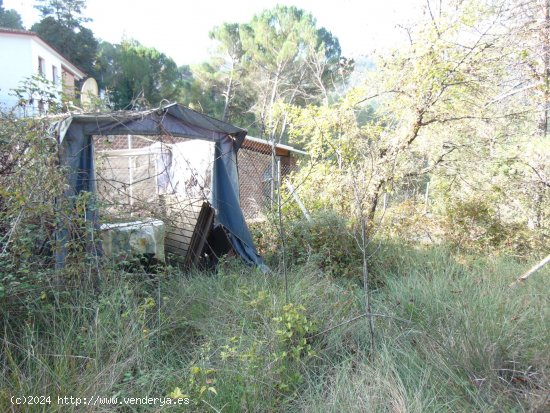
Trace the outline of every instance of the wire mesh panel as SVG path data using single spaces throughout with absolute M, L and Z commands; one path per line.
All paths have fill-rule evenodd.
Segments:
M 260 216 L 265 209 L 269 207 L 271 196 L 270 190 L 271 184 L 272 159 L 271 155 L 261 153 L 248 149 L 240 149 L 238 156 L 240 195 L 241 208 L 246 219 L 252 219 Z
M 95 147 L 97 190 L 104 222 L 132 222 L 141 219 L 155 218 L 163 221 L 165 225 L 165 252 L 175 257 L 178 262 L 184 262 L 203 202 L 209 198 L 214 154 L 214 147 L 212 142 L 179 138 L 162 139 L 128 135 L 120 136 L 98 137 Z
M 123 218 L 129 216 L 150 216 L 149 210 L 152 203 L 157 203 L 159 190 L 158 177 L 165 172 L 158 168 L 158 160 L 163 151 L 152 150 L 138 150 L 122 152 L 118 151 L 110 151 L 100 152 L 96 157 L 96 171 L 98 196 L 109 216 Z
M 165 251 L 180 263 L 184 263 L 200 213 L 204 200 L 201 198 L 188 198 L 180 195 L 172 194 L 160 195 L 161 205 L 161 215 L 166 225 L 165 246 Z
M 275 162 L 273 162 L 273 149 L 270 142 L 247 139 L 238 153 L 238 159 L 241 207 L 247 220 L 252 220 L 260 218 L 272 207 L 275 200 L 276 190 L 279 180 L 283 181 L 290 173 L 297 170 L 297 157 L 289 150 L 275 147 Z

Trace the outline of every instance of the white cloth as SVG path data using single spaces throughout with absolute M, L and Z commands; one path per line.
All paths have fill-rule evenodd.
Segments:
M 172 157 L 169 173 L 170 181 L 167 188 L 167 192 L 185 195 L 190 198 L 199 198 L 210 199 L 211 191 L 211 183 L 214 159 L 215 143 L 203 140 L 193 140 L 174 144 L 171 149 Z

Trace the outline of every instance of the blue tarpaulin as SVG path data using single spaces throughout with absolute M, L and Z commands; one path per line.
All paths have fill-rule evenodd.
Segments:
M 103 114 L 99 113 L 72 115 L 54 124 L 53 129 L 60 147 L 60 165 L 68 169 L 68 187 L 64 195 L 69 198 L 85 191 L 96 192 L 93 149 L 93 137 L 100 135 L 125 135 L 129 134 L 157 136 L 167 135 L 215 142 L 215 150 L 212 180 L 211 203 L 216 212 L 215 225 L 222 225 L 229 232 L 229 238 L 234 250 L 246 262 L 265 269 L 265 265 L 255 248 L 240 206 L 237 164 L 237 153 L 248 131 L 176 104 L 172 104 L 156 109 L 140 112 L 118 112 Z M 68 232 L 66 228 L 59 228 L 57 232 L 58 247 L 56 257 L 57 266 L 61 268 L 65 264 Z M 97 214 L 91 213 L 87 215 L 90 220 L 97 220 Z

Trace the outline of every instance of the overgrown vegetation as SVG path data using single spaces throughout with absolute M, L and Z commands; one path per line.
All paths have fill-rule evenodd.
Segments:
M 208 109 L 211 115 L 253 124 L 253 129 L 274 143 L 284 140 L 309 151 L 290 178 L 296 191 L 291 195 L 275 178 L 275 165 L 271 165 L 271 209 L 250 226 L 258 249 L 273 271 L 266 274 L 225 257 L 213 272 L 186 272 L 170 267 L 144 268 L 138 260 L 115 265 L 97 256 L 91 247 L 97 236 L 87 219 L 93 194 L 71 194 L 58 161 L 58 144 L 49 136 L 47 119 L 18 119 L 2 115 L 0 128 L 0 411 L 277 411 L 544 412 L 550 408 L 550 291 L 547 267 L 516 289 L 508 287 L 529 265 L 546 255 L 550 228 L 550 147 L 548 138 L 550 5 L 534 1 L 541 16 L 530 13 L 532 3 L 471 0 L 434 4 L 428 1 L 426 19 L 407 29 L 409 44 L 391 53 L 378 55 L 374 69 L 361 74 L 365 79 L 348 88 L 353 61 L 341 57 L 338 40 L 301 9 L 280 6 L 254 16 L 248 24 L 224 24 L 210 33 L 219 43 L 218 54 L 202 67 L 177 69 L 171 58 L 131 41 L 115 46 L 103 43 L 94 65 L 114 87 L 110 96 L 115 107 L 140 107 L 188 91 L 187 101 Z M 74 35 L 82 32 L 84 0 L 43 1 L 43 29 L 60 23 Z M 132 397 L 189 398 L 190 406 L 128 405 L 59 405 L 58 396 L 117 398 Z M 56 228 L 67 228 L 67 266 L 55 270 Z M 11 396 L 50 395 L 49 405 L 14 406 Z M 33 80 L 20 90 L 19 98 L 30 100 L 41 84 Z M 309 215 L 296 205 L 298 195 Z
M 376 360 L 369 361 L 370 348 L 365 318 L 337 326 L 363 313 L 361 288 L 355 282 L 320 274 L 307 264 L 290 271 L 290 304 L 285 304 L 283 278 L 259 273 L 234 261 L 225 261 L 216 273 L 186 275 L 170 270 L 151 280 L 146 275 L 105 269 L 100 294 L 86 283 L 73 284 L 68 273 L 62 291 L 42 284 L 17 303 L 26 311 L 17 314 L 15 304 L 3 307 L 1 410 L 10 411 L 9 395 L 48 394 L 57 401 L 57 396 L 97 394 L 106 397 L 166 396 L 177 389 L 191 398 L 194 411 L 233 411 L 499 411 L 544 410 L 547 402 L 549 363 L 547 353 L 549 313 L 547 271 L 518 290 L 510 291 L 507 286 L 523 267 L 512 259 L 454 255 L 444 248 L 415 249 L 397 245 L 381 247 L 376 271 L 384 275 L 384 285 L 373 293 L 373 311 L 376 315 Z M 39 405 L 28 411 L 82 411 L 82 407 Z M 157 411 L 158 407 L 139 405 L 139 411 Z M 88 410 L 113 411 L 108 405 Z

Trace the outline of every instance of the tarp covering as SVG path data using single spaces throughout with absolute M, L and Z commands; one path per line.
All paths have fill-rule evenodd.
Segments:
M 215 224 L 224 226 L 229 232 L 233 248 L 247 263 L 256 265 L 263 269 L 267 268 L 257 253 L 240 207 L 237 165 L 237 152 L 246 136 L 247 131 L 194 111 L 178 104 L 171 104 L 160 108 L 142 112 L 121 112 L 105 114 L 91 114 L 71 115 L 52 126 L 60 146 L 60 164 L 68 170 L 68 186 L 65 195 L 71 197 L 83 191 L 96 192 L 93 152 L 93 135 L 124 135 L 128 134 L 157 136 L 166 135 L 205 140 L 215 143 L 214 157 L 210 201 L 216 212 Z M 63 266 L 66 258 L 64 244 L 67 240 L 67 230 L 61 227 L 57 234 L 59 245 L 56 258 L 58 266 Z M 95 215 L 91 214 L 92 219 L 98 219 Z
M 168 183 L 166 185 L 168 193 L 179 193 L 194 198 L 198 198 L 203 197 L 211 201 L 212 176 L 215 156 L 215 143 L 197 139 L 169 145 L 169 160 L 167 164 L 162 165 L 161 170 L 166 171 Z

